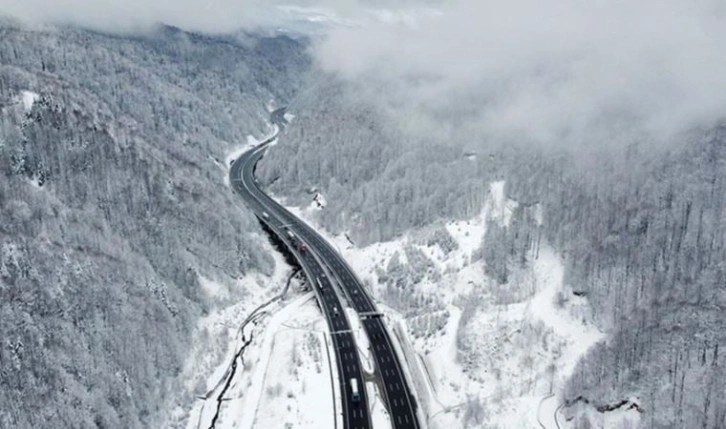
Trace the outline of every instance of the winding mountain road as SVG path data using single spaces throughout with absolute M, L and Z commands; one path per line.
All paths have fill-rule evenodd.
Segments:
M 282 240 L 295 256 L 313 287 L 330 329 L 336 355 L 340 387 L 343 396 L 341 403 L 344 425 L 345 429 L 358 429 L 371 428 L 370 410 L 357 346 L 348 321 L 345 302 L 356 311 L 366 332 L 376 365 L 375 372 L 394 429 L 416 429 L 420 427 L 416 414 L 416 403 L 404 375 L 402 367 L 381 314 L 370 296 L 345 260 L 331 245 L 309 226 L 276 202 L 260 189 L 254 175 L 256 166 L 274 140 L 274 136 L 240 156 L 232 165 L 230 171 L 230 181 L 236 191 L 261 220 Z M 351 393 L 350 380 L 358 379 L 360 399 L 356 400 Z

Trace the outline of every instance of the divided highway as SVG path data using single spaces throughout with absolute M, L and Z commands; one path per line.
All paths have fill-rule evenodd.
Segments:
M 331 339 L 336 356 L 338 376 L 342 398 L 342 415 L 345 429 L 368 429 L 372 428 L 367 397 L 360 360 L 353 334 L 345 311 L 329 277 L 325 273 L 323 267 L 316 259 L 313 253 L 302 249 L 299 241 L 294 238 L 294 230 L 285 217 L 279 215 L 275 207 L 276 203 L 259 189 L 253 175 L 256 163 L 263 155 L 269 140 L 257 148 L 245 153 L 232 164 L 230 171 L 230 181 L 234 188 L 262 221 L 288 246 L 300 264 L 313 287 L 331 332 Z M 353 399 L 351 382 L 354 378 L 359 387 L 359 398 Z M 293 233 L 292 238 L 287 232 Z
M 342 408 L 346 429 L 371 428 L 369 410 L 357 347 L 338 290 L 342 291 L 351 307 L 356 311 L 368 336 L 376 366 L 375 370 L 394 429 L 419 429 L 419 424 L 416 417 L 416 404 L 380 312 L 350 267 L 338 252 L 315 231 L 261 191 L 254 176 L 256 164 L 262 158 L 270 143 L 271 139 L 244 154 L 231 165 L 230 179 L 233 186 L 262 221 L 270 227 L 288 246 L 301 264 L 306 275 L 314 287 L 319 302 L 330 328 L 337 358 L 340 389 L 343 395 Z M 353 398 L 350 383 L 351 379 L 356 379 L 360 392 L 360 399 Z

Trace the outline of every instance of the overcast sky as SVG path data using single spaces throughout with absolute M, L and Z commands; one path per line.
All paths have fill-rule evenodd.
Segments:
M 129 29 L 162 22 L 193 30 L 224 32 L 252 25 L 272 22 L 292 4 L 320 8 L 345 23 L 355 22 L 363 25 L 333 26 L 327 37 L 314 51 L 322 67 L 364 87 L 395 113 L 403 125 L 428 131 L 437 127 L 444 136 L 455 128 L 478 131 L 496 138 L 504 136 L 540 141 L 579 141 L 585 139 L 621 139 L 623 134 L 662 137 L 697 126 L 709 126 L 726 114 L 726 2 L 719 0 L 420 0 L 269 0 L 0 0 L 0 10 L 27 20 L 74 22 L 106 29 Z

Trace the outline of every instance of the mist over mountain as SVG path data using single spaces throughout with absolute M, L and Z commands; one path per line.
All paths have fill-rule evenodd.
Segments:
M 414 13 L 423 6 L 436 6 L 440 0 L 420 2 L 410 0 L 391 2 L 387 0 L 302 0 L 291 2 L 284 0 L 183 0 L 172 2 L 161 0 L 130 0 L 126 1 L 108 0 L 0 0 L 0 14 L 13 17 L 29 24 L 76 25 L 101 31 L 125 34 L 136 34 L 149 31 L 158 25 L 172 25 L 187 31 L 195 31 L 211 34 L 227 34 L 243 30 L 271 30 L 296 31 L 317 34 L 333 26 L 356 26 L 370 22 L 411 23 L 410 13 Z
M 584 320 L 608 335 L 580 363 L 562 393 L 563 407 L 572 427 L 721 427 L 726 417 L 721 350 L 726 326 L 716 315 L 726 307 L 724 220 L 726 168 L 723 81 L 711 72 L 724 67 L 720 15 L 697 14 L 693 5 L 671 8 L 667 4 L 647 12 L 636 7 L 601 12 L 604 23 L 630 13 L 631 34 L 597 33 L 606 26 L 581 17 L 573 20 L 577 28 L 550 27 L 536 16 L 494 20 L 493 26 L 480 25 L 483 14 L 457 15 L 459 19 L 431 18 L 429 33 L 425 24 L 411 28 L 342 29 L 315 47 L 319 65 L 329 72 L 316 87 L 294 104 L 294 123 L 259 169 L 274 191 L 305 208 L 311 188 L 326 196 L 327 207 L 310 215 L 332 232 L 346 235 L 358 246 L 415 241 L 417 232 L 474 219 L 487 202 L 490 182 L 505 181 L 504 193 L 515 203 L 508 226 L 488 221 L 480 252 L 471 257 L 488 283 L 467 299 L 474 300 L 491 293 L 502 293 L 516 304 L 527 300 L 527 282 L 521 279 L 537 265 L 539 245 L 547 243 L 563 256 L 565 285 L 573 291 L 558 298 L 562 307 L 584 296 L 593 310 Z M 438 299 L 428 288 L 441 277 L 416 273 L 430 272 L 430 263 L 423 263 L 406 276 L 396 256 L 381 261 L 379 279 L 395 307 L 405 295 L 418 302 Z M 643 409 L 639 422 L 607 423 L 610 408 L 634 399 Z M 427 320 L 439 316 L 445 300 L 422 311 Z M 462 362 L 483 359 L 476 351 L 459 348 Z M 485 304 L 471 304 L 483 315 L 495 310 Z M 510 8 L 499 3 L 490 7 L 516 15 Z M 482 400 L 484 410 L 497 406 L 495 401 Z M 443 335 L 444 328 L 434 328 L 425 335 Z M 532 23 L 533 32 L 516 26 Z M 474 335 L 463 327 L 461 335 Z
M 439 4 L 438 13 L 418 20 L 415 26 L 393 26 L 382 23 L 350 28 L 335 28 L 315 50 L 320 65 L 361 89 L 361 93 L 385 108 L 405 130 L 442 141 L 478 140 L 478 144 L 505 141 L 512 144 L 544 145 L 577 150 L 606 147 L 620 149 L 636 141 L 660 146 L 695 128 L 710 128 L 726 115 L 726 85 L 721 77 L 726 71 L 723 53 L 726 49 L 726 11 L 720 1 L 645 1 L 632 4 L 604 1 L 585 4 L 568 0 L 537 1 L 519 0 L 510 2 L 459 0 Z
M 206 373 L 189 377 L 200 356 L 219 364 L 230 345 L 199 328 L 199 321 L 236 303 L 252 303 L 250 282 L 269 293 L 281 270 L 258 222 L 225 184 L 226 156 L 246 143 L 250 134 L 260 137 L 276 130 L 268 121 L 271 106 L 286 106 L 289 122 L 256 169 L 261 187 L 342 242 L 354 260 L 374 298 L 398 319 L 417 359 L 453 371 L 440 375 L 439 388 L 455 392 L 437 427 L 520 428 L 510 417 L 532 409 L 526 399 L 554 395 L 563 428 L 722 428 L 726 426 L 725 321 L 726 293 L 726 8 L 718 1 L 575 2 L 570 0 L 530 1 L 333 2 L 185 1 L 16 2 L 0 0 L 0 11 L 13 17 L 0 22 L 0 387 L 0 427 L 187 427 L 194 399 L 207 394 Z M 573 356 L 563 357 L 578 335 L 565 336 L 532 315 L 531 307 L 547 307 L 596 340 Z M 546 302 L 537 302 L 550 279 L 542 276 L 543 259 L 562 269 L 561 279 Z M 279 385 L 265 391 L 268 399 L 285 390 Z M 508 360 L 519 365 L 507 375 Z

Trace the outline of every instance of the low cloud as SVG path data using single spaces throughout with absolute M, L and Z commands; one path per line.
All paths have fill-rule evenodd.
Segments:
M 585 2 L 577 0 L 458 0 L 438 5 L 440 13 L 426 15 L 409 26 L 370 23 L 363 27 L 334 29 L 315 51 L 322 67 L 354 83 L 385 104 L 404 126 L 445 137 L 461 131 L 470 138 L 577 144 L 617 140 L 625 143 L 634 139 L 663 140 L 694 127 L 709 126 L 726 116 L 726 16 L 726 7 L 722 1 L 641 0 L 636 2 L 617 0 L 597 0 Z
M 286 17 L 280 13 L 279 7 L 290 2 L 283 0 L 0 0 L 0 14 L 8 15 L 27 22 L 38 23 L 63 23 L 74 24 L 106 31 L 129 31 L 142 30 L 159 23 L 173 25 L 189 31 L 199 31 L 213 33 L 226 33 L 249 27 L 279 24 Z M 359 7 L 356 0 L 301 0 L 295 2 L 296 6 L 306 8 L 317 7 L 346 14 L 353 13 Z
M 163 23 L 195 31 L 226 33 L 246 27 L 280 25 L 297 20 L 312 23 L 326 22 L 327 35 L 314 51 L 321 66 L 352 83 L 384 109 L 388 109 L 401 126 L 440 140 L 455 137 L 481 141 L 528 141 L 571 144 L 610 142 L 628 143 L 635 139 L 663 140 L 695 127 L 707 127 L 726 117 L 726 4 L 721 0 L 590 0 L 397 0 L 253 0 L 0 0 L 0 13 L 33 22 L 71 23 L 109 31 L 131 31 Z

